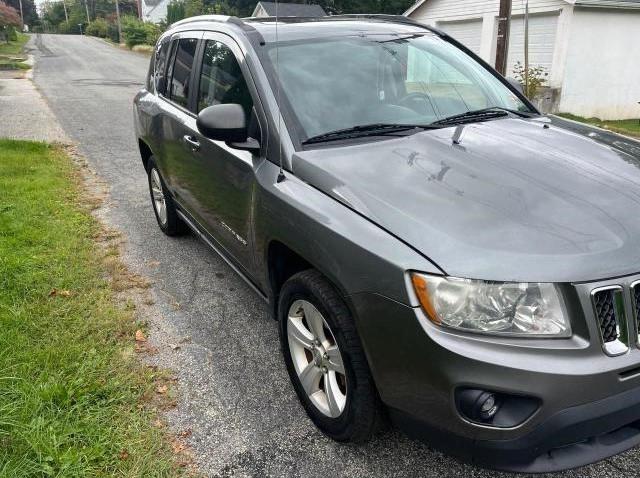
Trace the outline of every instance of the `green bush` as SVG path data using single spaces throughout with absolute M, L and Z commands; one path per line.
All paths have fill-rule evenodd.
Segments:
M 159 26 L 149 22 L 144 22 L 134 17 L 127 16 L 122 19 L 122 31 L 125 43 L 130 49 L 134 46 L 143 44 L 154 45 L 162 32 Z
M 120 42 L 119 41 L 118 34 L 118 28 L 116 24 L 114 23 L 108 23 L 107 36 L 110 40 L 116 43 Z
M 172 0 L 167 4 L 167 9 L 166 24 L 170 25 L 182 19 L 186 18 L 185 5 L 184 0 Z
M 9 41 L 18 41 L 18 35 L 16 27 L 10 26 L 9 25 L 7 34 L 8 40 Z
M 108 36 L 109 25 L 107 21 L 103 18 L 97 18 L 87 26 L 86 29 L 86 33 L 89 35 L 103 38 L 107 38 Z

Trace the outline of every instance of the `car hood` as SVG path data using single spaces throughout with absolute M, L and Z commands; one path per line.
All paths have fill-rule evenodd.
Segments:
M 292 165 L 297 176 L 376 223 L 426 256 L 448 275 L 488 280 L 558 282 L 588 281 L 640 272 L 640 143 L 620 139 L 618 146 L 605 144 L 597 130 L 581 134 L 549 122 L 547 118 L 529 119 L 507 119 L 427 131 L 405 137 L 348 146 L 323 148 L 296 153 Z

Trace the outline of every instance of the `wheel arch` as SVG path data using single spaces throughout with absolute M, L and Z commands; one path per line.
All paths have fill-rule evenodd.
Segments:
M 139 138 L 138 143 L 140 153 L 143 165 L 146 171 L 148 167 L 149 159 L 153 156 L 153 152 L 150 147 L 143 139 Z
M 287 280 L 294 275 L 305 270 L 314 269 L 321 273 L 344 299 L 346 296 L 346 292 L 343 286 L 328 274 L 321 268 L 280 240 L 275 239 L 270 241 L 267 248 L 266 259 L 268 277 L 269 295 L 269 299 L 272 316 L 277 320 L 277 310 L 280 291 Z M 345 299 L 345 301 L 350 309 L 352 308 Z

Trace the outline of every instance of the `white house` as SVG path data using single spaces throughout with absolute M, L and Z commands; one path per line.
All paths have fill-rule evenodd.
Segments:
M 253 12 L 252 17 L 272 17 L 276 16 L 276 11 L 279 16 L 286 17 L 313 17 L 326 16 L 326 13 L 321 6 L 313 4 L 300 4 L 281 2 L 279 2 L 276 9 L 276 2 L 258 2 Z
M 142 9 L 142 19 L 149 22 L 158 23 L 166 19 L 167 11 L 167 7 L 170 0 L 140 0 Z
M 640 0 L 529 0 L 529 65 L 544 67 L 548 73 L 548 84 L 553 94 L 551 110 L 604 119 L 640 118 Z M 404 14 L 423 23 L 442 29 L 460 41 L 492 65 L 495 61 L 499 0 L 420 0 Z M 512 74 L 516 61 L 524 62 L 524 0 L 513 0 L 507 76 Z

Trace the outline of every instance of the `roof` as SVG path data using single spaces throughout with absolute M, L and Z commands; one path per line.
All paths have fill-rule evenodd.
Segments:
M 640 0 L 575 0 L 575 5 L 579 6 L 590 7 L 610 8 L 633 9 L 640 9 Z
M 409 33 L 430 34 L 442 34 L 438 30 L 402 16 L 386 15 L 340 15 L 311 18 L 307 17 L 257 17 L 240 19 L 236 17 L 217 15 L 202 15 L 181 20 L 171 25 L 167 33 L 168 35 L 175 28 L 192 28 L 193 23 L 199 23 L 203 29 L 215 28 L 216 24 L 223 23 L 242 30 L 247 34 L 251 32 L 260 34 L 260 42 L 272 43 L 276 41 L 276 37 L 281 41 L 292 41 L 313 38 L 325 38 L 331 36 L 340 36 L 368 34 L 405 34 Z
M 590 7 L 634 9 L 640 8 L 640 0 L 565 0 L 567 3 L 574 4 L 578 6 Z M 418 0 L 404 13 L 405 17 L 410 15 L 430 0 Z M 449 0 L 452 1 L 459 1 L 457 0 Z
M 267 2 L 261 1 L 256 5 L 256 9 L 260 6 L 262 6 L 269 16 L 276 16 L 276 8 L 278 16 L 293 17 L 317 17 L 326 16 L 326 13 L 320 5 L 310 4 L 284 3 L 278 1 L 278 5 L 274 2 Z

